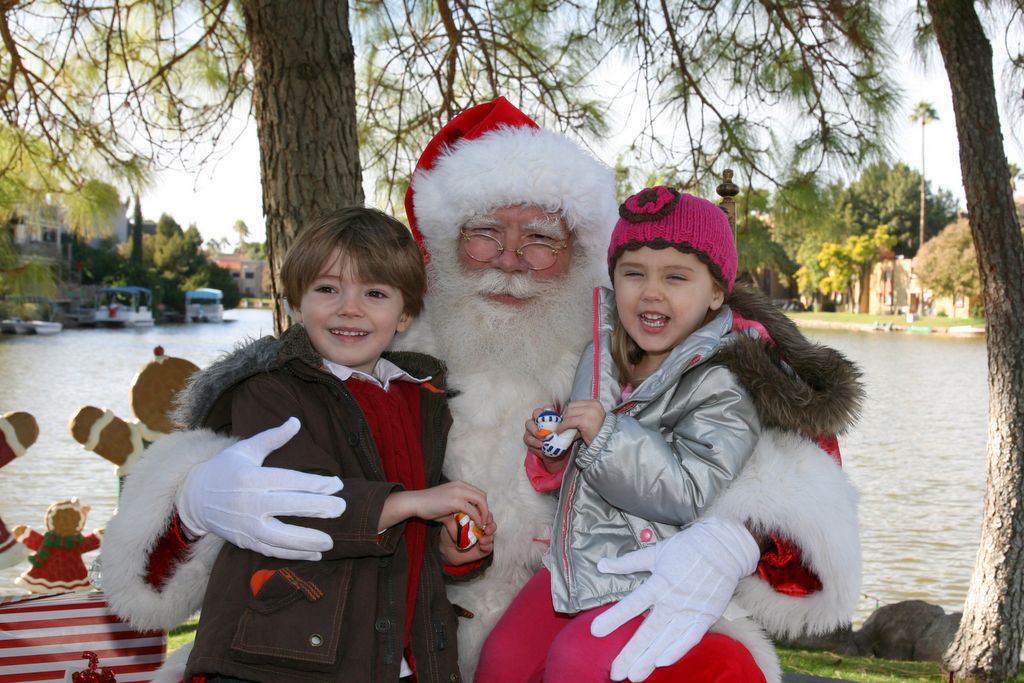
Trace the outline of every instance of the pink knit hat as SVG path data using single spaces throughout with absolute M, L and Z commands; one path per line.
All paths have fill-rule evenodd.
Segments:
M 720 272 L 712 274 L 720 275 L 727 285 L 727 294 L 732 292 L 738 267 L 737 251 L 728 217 L 722 208 L 707 200 L 663 186 L 644 189 L 628 198 L 619 208 L 620 217 L 613 230 L 608 251 L 609 276 L 613 275 L 615 263 L 625 249 L 639 248 L 653 242 L 687 247 L 706 256 Z

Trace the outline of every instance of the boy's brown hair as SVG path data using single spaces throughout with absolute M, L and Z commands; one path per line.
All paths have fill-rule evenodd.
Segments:
M 344 263 L 350 264 L 356 277 L 364 281 L 394 286 L 402 295 L 404 313 L 416 318 L 421 313 L 426 285 L 426 277 L 422 255 L 407 227 L 394 218 L 379 210 L 363 207 L 348 207 L 318 216 L 301 230 L 287 252 L 281 271 L 281 276 L 284 294 L 290 306 L 295 310 L 300 306 L 303 294 L 323 270 L 335 249 L 339 250 Z

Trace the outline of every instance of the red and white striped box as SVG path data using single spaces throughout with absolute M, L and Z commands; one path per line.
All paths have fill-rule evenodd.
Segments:
M 110 611 L 101 591 L 9 597 L 0 598 L 0 680 L 4 683 L 21 683 L 70 680 L 68 672 L 84 670 L 89 663 L 81 657 L 84 651 L 96 652 L 100 666 L 111 669 L 118 683 L 135 683 L 149 681 L 164 660 L 166 649 L 166 634 L 160 631 L 142 632 L 134 630 Z

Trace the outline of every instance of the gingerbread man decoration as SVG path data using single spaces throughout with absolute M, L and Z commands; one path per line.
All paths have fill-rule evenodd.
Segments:
M 170 415 L 175 397 L 199 367 L 184 359 L 166 356 L 162 347 L 154 348 L 154 358 L 134 378 L 130 392 L 130 404 L 137 421 L 126 421 L 109 410 L 85 405 L 72 417 L 69 426 L 72 436 L 88 450 L 95 452 L 118 467 L 117 474 L 123 480 L 146 446 L 177 427 Z
M 87 534 L 82 533 L 90 508 L 75 498 L 54 502 L 48 508 L 45 517 L 46 533 L 42 534 L 24 525 L 15 526 L 13 532 L 17 540 L 35 552 L 28 559 L 32 566 L 16 579 L 16 583 L 35 593 L 91 590 L 91 585 L 82 555 L 99 548 L 104 529 L 97 529 Z
M 25 453 L 38 437 L 39 429 L 36 420 L 31 414 L 24 412 L 9 412 L 0 417 L 0 469 Z M 14 534 L 7 527 L 0 516 L 0 569 L 13 566 L 24 560 L 27 555 L 24 547 L 18 544 Z

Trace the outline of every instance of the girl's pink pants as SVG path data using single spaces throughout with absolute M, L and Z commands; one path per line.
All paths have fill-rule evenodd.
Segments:
M 598 638 L 591 635 L 590 626 L 593 619 L 612 605 L 605 605 L 573 615 L 559 614 L 552 608 L 549 571 L 543 568 L 522 588 L 484 644 L 474 683 L 608 683 L 612 662 L 642 622 L 643 617 L 634 618 L 606 637 Z M 722 634 L 708 633 L 702 641 L 674 665 L 658 668 L 646 679 L 647 683 L 765 683 L 765 679 L 750 653 L 738 642 Z

